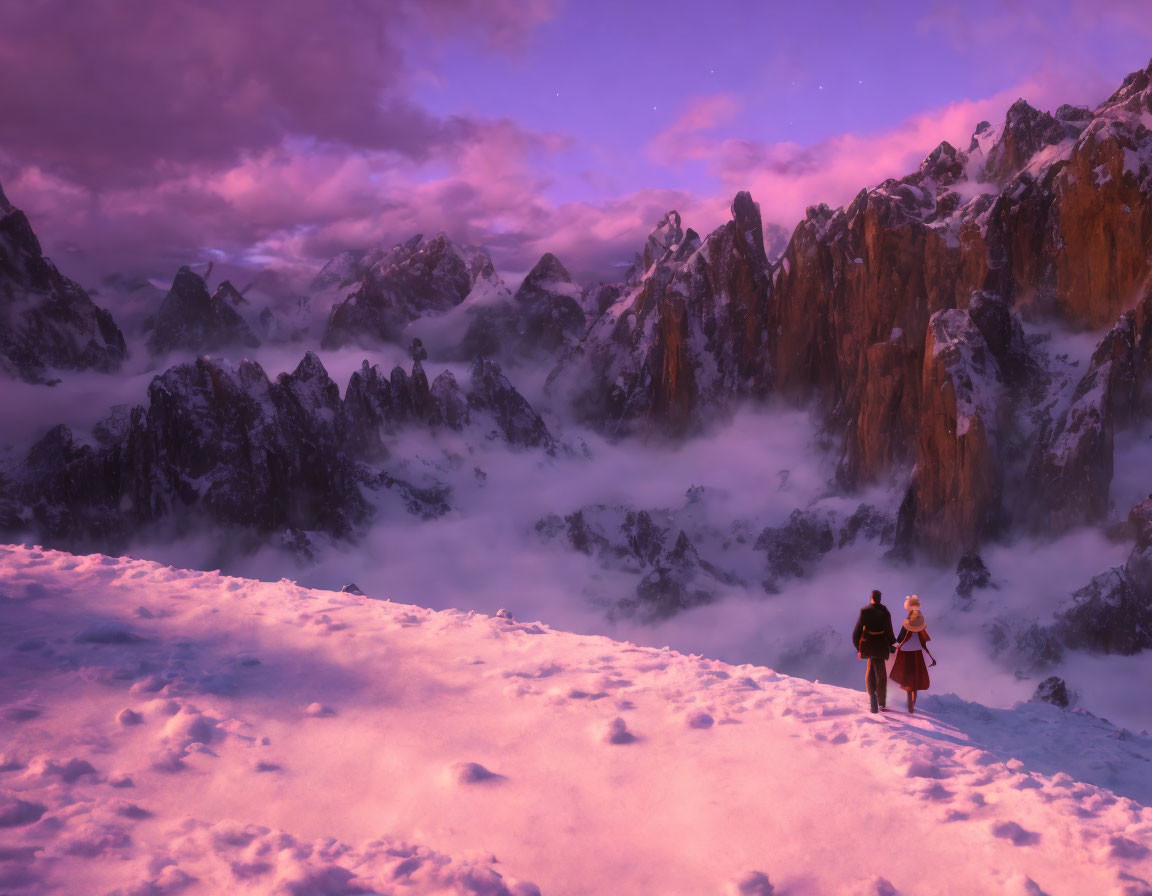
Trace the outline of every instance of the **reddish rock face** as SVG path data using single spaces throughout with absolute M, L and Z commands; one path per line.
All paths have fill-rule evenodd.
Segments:
M 1101 327 L 1133 305 L 1152 265 L 1152 69 L 1132 75 L 1115 95 L 1094 111 L 1063 106 L 1050 115 L 1018 101 L 999 127 L 981 125 L 967 153 L 943 143 L 910 175 L 862 192 L 845 208 L 812 207 L 794 231 L 780 261 L 768 266 L 756 204 L 744 193 L 733 203 L 733 220 L 690 253 L 670 251 L 681 223 L 671 214 L 658 225 L 644 250 L 642 276 L 626 284 L 617 303 L 605 311 L 574 356 L 594 372 L 577 402 L 590 415 L 612 421 L 643 418 L 673 433 L 689 429 L 713 400 L 772 392 L 797 402 L 816 400 L 830 428 L 845 437 L 839 476 L 844 486 L 859 486 L 917 466 L 916 540 L 934 554 L 952 559 L 1001 524 L 998 492 L 1004 473 L 996 449 L 998 417 L 1012 413 L 993 404 L 972 417 L 956 406 L 957 385 L 975 356 L 987 357 L 994 381 L 1011 390 L 1034 378 L 1035 366 L 1012 310 L 1055 315 L 1075 327 Z M 1152 314 L 1140 310 L 1126 325 L 1135 349 L 1108 395 L 1109 419 L 1152 411 L 1144 392 L 1147 340 L 1138 336 Z M 1073 451 L 1085 464 L 1068 468 L 1094 496 L 1083 505 L 1097 509 L 1110 479 L 1101 456 L 1112 452 L 1103 430 L 1097 448 Z M 1048 525 L 1062 526 L 1063 510 L 1044 504 Z M 945 327 L 963 332 L 937 354 Z M 1034 445 L 1013 445 L 1012 458 L 1027 458 Z M 1014 438 L 1035 439 L 1034 433 L 1010 427 Z
M 917 434 L 916 507 L 917 541 L 935 559 L 948 561 L 977 546 L 981 539 L 996 532 L 1001 522 L 1002 474 L 994 436 L 1002 386 L 999 368 L 981 332 L 965 310 L 955 309 L 934 314 L 929 324 L 925 347 L 921 390 L 923 404 L 920 429 Z
M 953 411 L 937 389 L 947 394 L 945 370 L 924 353 L 934 339 L 927 323 L 936 312 L 966 308 L 976 292 L 984 296 L 979 327 L 1004 383 L 1019 382 L 1031 368 L 1019 327 L 1009 322 L 1009 306 L 1059 316 L 1076 327 L 1100 327 L 1133 305 L 1152 265 L 1152 135 L 1145 124 L 1152 111 L 1150 72 L 1140 72 L 1095 113 L 1063 106 L 1052 116 L 1017 102 L 1000 128 L 982 128 L 966 154 L 944 144 L 926 159 L 917 173 L 861 194 L 842 210 L 814 207 L 801 222 L 774 274 L 768 308 L 772 387 L 795 400 L 817 399 L 831 425 L 846 434 L 839 479 L 848 486 L 860 485 L 918 463 L 918 540 L 935 552 L 949 540 L 970 541 L 996 517 L 987 491 L 996 481 L 994 457 L 986 465 L 980 434 L 991 437 L 997 420 L 982 419 L 965 439 L 944 439 Z M 1150 409 L 1136 366 L 1144 365 L 1145 342 L 1135 335 L 1152 314 L 1140 310 L 1127 325 L 1136 351 L 1108 395 L 1135 392 L 1108 415 L 1143 414 Z M 1068 474 L 1097 497 L 1083 504 L 1094 518 L 1106 502 L 1110 470 L 1100 456 L 1111 455 L 1111 440 L 1102 436 L 1093 459 Z M 1063 527 L 1061 512 L 1048 505 L 1046 526 Z M 932 518 L 950 502 L 959 502 L 963 509 Z M 928 458 L 941 469 L 924 473 Z
M 848 430 L 842 476 L 849 485 L 870 481 L 911 459 L 914 435 L 918 427 L 923 338 L 930 316 L 938 310 L 965 306 L 972 291 L 981 287 L 988 276 L 987 252 L 978 226 L 966 224 L 957 230 L 935 225 L 936 193 L 906 182 L 890 181 L 871 193 L 862 193 L 845 209 L 831 212 L 825 207 L 813 208 L 798 228 L 777 271 L 767 330 L 773 335 L 772 382 L 777 391 L 800 398 L 816 397 L 834 421 Z
M 1113 129 L 1091 127 L 1073 153 L 1070 162 L 1057 176 L 1055 217 L 1058 222 L 1058 244 L 1054 246 L 1057 306 L 1061 316 L 1092 328 L 1105 326 L 1133 303 L 1148 272 L 1152 242 L 1152 203 L 1149 199 L 1149 165 L 1138 166 L 1134 135 Z M 1152 113 L 1152 92 L 1147 99 Z

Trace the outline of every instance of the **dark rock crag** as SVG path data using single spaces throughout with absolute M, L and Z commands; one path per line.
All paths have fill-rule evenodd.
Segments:
M 324 348 L 334 348 L 349 344 L 367 345 L 399 340 L 406 325 L 422 315 L 447 312 L 465 300 L 473 285 L 467 259 L 443 233 L 426 242 L 419 234 L 401 245 L 363 255 L 345 253 L 328 264 L 317 277 L 313 289 L 337 289 L 347 296 L 333 307 L 323 339 Z
M 136 535 L 177 534 L 200 522 L 254 536 L 279 532 L 297 553 L 310 553 L 309 531 L 347 540 L 371 517 L 370 489 L 395 491 L 412 513 L 429 518 L 448 510 L 444 489 L 412 485 L 370 465 L 385 456 L 384 436 L 402 426 L 480 426 L 479 434 L 525 448 L 556 449 L 547 427 L 494 364 L 479 360 L 466 394 L 446 371 L 430 387 L 416 353 L 411 375 L 398 366 L 387 379 L 367 364 L 352 376 L 344 398 L 316 355 L 309 351 L 294 371 L 270 380 L 258 363 L 246 360 L 236 364 L 204 358 L 169 369 L 150 383 L 147 407 L 116 408 L 95 429 L 92 445 L 76 439 L 68 426 L 56 426 L 37 442 L 5 483 L 0 501 L 0 529 L 15 534 L 31 533 L 43 543 L 76 550 L 116 550 Z
M 92 370 L 107 373 L 118 371 L 127 353 L 124 338 L 109 312 L 97 306 L 83 288 L 60 273 L 52 262 L 44 256 L 39 242 L 24 213 L 11 205 L 0 188 L 0 371 L 30 382 L 46 382 L 54 371 Z
M 261 342 L 234 307 L 243 301 L 238 291 L 226 280 L 211 294 L 204 279 L 185 265 L 177 272 L 170 290 L 163 300 L 147 342 L 149 351 L 158 356 L 174 351 L 214 352 L 233 347 L 256 348 Z

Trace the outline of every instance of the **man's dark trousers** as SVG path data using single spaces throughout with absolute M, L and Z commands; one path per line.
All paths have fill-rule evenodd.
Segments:
M 867 660 L 866 677 L 866 690 L 872 700 L 874 710 L 876 702 L 881 706 L 886 706 L 887 676 L 884 659 L 870 658 Z

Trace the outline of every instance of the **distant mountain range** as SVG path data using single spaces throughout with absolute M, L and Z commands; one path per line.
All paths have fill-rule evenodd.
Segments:
M 1000 125 L 981 122 L 964 150 L 942 142 L 913 173 L 862 191 L 845 207 L 812 206 L 783 246 L 767 251 L 759 206 L 747 192 L 733 198 L 731 221 L 701 237 L 672 210 L 657 224 L 621 282 L 580 287 L 557 257 L 546 253 L 514 292 L 503 283 L 485 251 L 457 246 L 443 234 L 336 257 L 322 269 L 289 323 L 256 311 L 230 283 L 211 291 L 201 275 L 182 268 L 150 323 L 147 347 L 160 360 L 170 350 L 212 351 L 284 339 L 328 347 L 412 344 L 413 371 L 357 373 L 343 398 L 314 355 L 273 383 L 257 365 L 230 366 L 205 360 L 157 376 L 148 407 L 128 412 L 103 448 L 78 448 L 56 431 L 10 477 L 6 529 L 29 527 L 49 539 L 121 531 L 104 516 L 149 521 L 182 503 L 264 528 L 319 528 L 339 534 L 354 527 L 359 509 L 346 485 L 375 428 L 407 422 L 463 428 L 467 414 L 494 413 L 507 440 L 547 448 L 553 436 L 492 361 L 510 371 L 543 364 L 556 413 L 615 435 L 656 432 L 675 437 L 697 432 L 742 399 L 812 403 L 839 452 L 838 483 L 845 490 L 894 481 L 905 495 L 894 531 L 894 557 L 922 554 L 947 563 L 1010 531 L 1054 534 L 1123 517 L 1110 507 L 1115 433 L 1152 419 L 1152 66 L 1134 73 L 1097 109 L 1063 106 L 1049 114 L 1018 100 Z M 0 196 L 0 363 L 9 374 L 37 383 L 83 368 L 114 373 L 125 357 L 125 340 L 109 314 L 44 258 L 25 217 Z M 263 491 L 220 498 L 214 486 L 187 486 L 201 468 L 177 444 L 181 425 L 202 426 L 225 445 L 259 431 L 268 463 L 219 457 L 214 468 Z M 1064 357 L 1031 323 L 1096 333 L 1100 342 L 1085 370 Z M 470 392 L 439 377 L 429 386 L 420 363 L 429 355 L 437 361 L 477 360 Z M 1136 562 L 1125 585 L 1152 601 L 1152 573 Z M 322 333 L 307 320 L 330 308 Z M 1127 531 L 1134 538 L 1143 517 L 1135 511 Z

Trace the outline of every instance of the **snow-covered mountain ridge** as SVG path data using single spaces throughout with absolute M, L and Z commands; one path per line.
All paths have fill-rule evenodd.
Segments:
M 175 569 L 146 561 L 0 545 L 0 891 L 7 893 L 288 893 L 635 894 L 1152 893 L 1152 738 L 1046 704 L 994 710 L 946 695 L 924 699 L 922 716 L 867 714 L 861 693 L 695 656 L 551 630 L 548 626 L 449 610 L 436 612 L 349 592 L 337 593 Z

